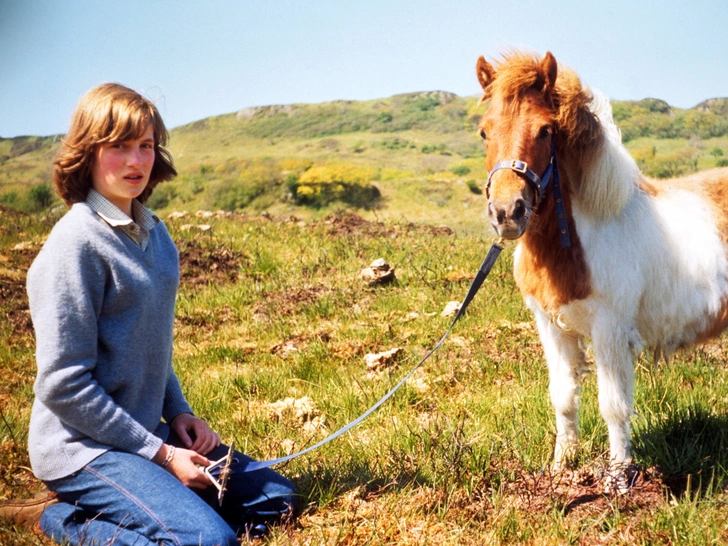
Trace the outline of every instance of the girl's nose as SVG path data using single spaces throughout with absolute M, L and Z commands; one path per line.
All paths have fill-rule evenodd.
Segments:
M 127 161 L 129 165 L 134 166 L 141 164 L 141 153 L 140 149 L 136 147 L 132 147 L 129 151 Z

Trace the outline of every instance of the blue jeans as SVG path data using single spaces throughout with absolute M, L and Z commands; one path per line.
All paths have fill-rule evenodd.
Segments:
M 258 525 L 276 521 L 293 512 L 296 502 L 294 485 L 288 480 L 269 468 L 248 473 L 235 472 L 235 467 L 252 459 L 235 451 L 238 464 L 233 463 L 222 508 L 218 508 L 217 489 L 194 490 L 186 487 L 175 477 L 161 467 L 142 457 L 121 451 L 108 451 L 69 477 L 46 482 L 49 489 L 56 492 L 60 501 L 46 508 L 39 523 L 43 532 L 58 542 L 87 546 L 113 544 L 117 546 L 136 545 L 213 546 L 238 546 L 237 535 L 242 534 Z M 222 445 L 206 455 L 211 460 L 222 458 L 227 452 L 227 447 Z M 171 437 L 167 443 L 177 443 Z

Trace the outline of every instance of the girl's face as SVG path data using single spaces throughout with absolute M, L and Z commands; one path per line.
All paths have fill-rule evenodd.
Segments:
M 131 217 L 132 213 L 132 200 L 140 195 L 148 184 L 155 157 L 153 128 L 150 124 L 140 138 L 121 142 L 100 144 L 94 149 L 92 168 L 92 185 L 94 189 L 124 212 Z

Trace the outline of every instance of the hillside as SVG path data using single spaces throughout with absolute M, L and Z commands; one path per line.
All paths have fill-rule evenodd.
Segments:
M 485 176 L 482 145 L 474 130 L 484 107 L 478 108 L 476 97 L 462 97 L 442 91 L 403 94 L 373 101 L 339 101 L 317 104 L 280 105 L 245 108 L 236 113 L 207 118 L 172 130 L 170 148 L 181 176 L 157 189 L 150 205 L 159 210 L 223 209 L 318 217 L 333 207 L 352 207 L 384 217 L 443 222 L 453 218 L 462 225 L 481 221 L 482 198 L 479 194 Z M 615 120 L 622 130 L 624 142 L 646 174 L 660 179 L 728 163 L 728 98 L 709 99 L 690 109 L 677 109 L 658 99 L 613 102 Z M 0 139 L 0 203 L 26 212 L 47 206 L 53 197 L 48 191 L 49 167 L 59 136 Z

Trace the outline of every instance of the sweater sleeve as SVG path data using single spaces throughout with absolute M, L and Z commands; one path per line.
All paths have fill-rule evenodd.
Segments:
M 194 414 L 186 400 L 182 392 L 180 384 L 173 370 L 166 384 L 163 412 L 163 417 L 168 424 L 178 415 L 182 413 L 187 413 Z
M 34 389 L 37 398 L 66 425 L 97 442 L 151 459 L 161 447 L 162 441 L 147 430 L 112 399 L 94 378 L 93 373 L 97 363 L 98 339 L 97 321 L 102 310 L 107 272 L 106 266 L 91 244 L 76 237 L 57 237 L 46 244 L 28 273 L 27 282 L 31 314 L 36 334 L 36 355 L 38 371 Z

